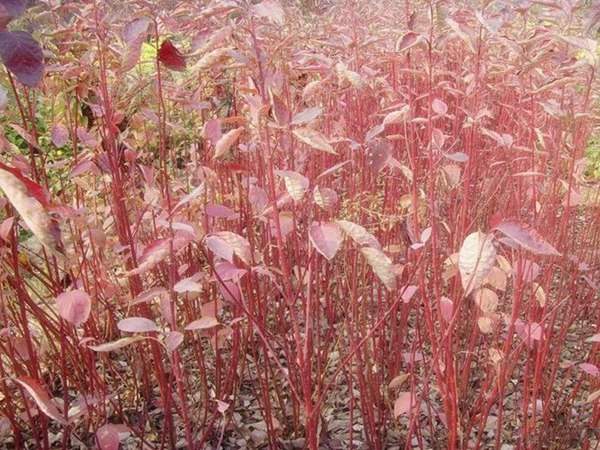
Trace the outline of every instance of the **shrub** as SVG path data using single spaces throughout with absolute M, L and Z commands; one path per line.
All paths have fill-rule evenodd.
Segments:
M 330 4 L 262 2 L 112 1 L 99 2 L 40 3 L 28 10 L 46 54 L 45 75 L 36 88 L 8 78 L 12 95 L 4 128 L 18 134 L 25 156 L 6 145 L 1 163 L 0 282 L 0 417 L 5 442 L 17 447 L 130 446 L 197 448 L 320 448 L 503 448 L 591 448 L 598 423 L 598 201 L 597 188 L 586 182 L 581 163 L 592 128 L 596 93 L 596 43 L 580 34 L 583 11 L 571 3 L 342 1 Z M 24 228 L 34 236 L 26 242 L 18 237 Z

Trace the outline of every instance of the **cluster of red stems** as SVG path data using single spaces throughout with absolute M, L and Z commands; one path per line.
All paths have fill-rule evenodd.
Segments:
M 39 1 L 25 13 L 26 0 L 0 0 L 0 51 L 9 95 L 2 95 L 6 136 L 0 140 L 0 438 L 18 448 L 70 448 L 78 444 L 108 450 L 130 443 L 147 448 L 218 448 L 247 440 L 276 449 L 296 444 L 314 450 L 331 438 L 330 421 L 343 414 L 343 448 L 472 448 L 592 448 L 598 441 L 600 387 L 597 349 L 600 219 L 594 187 L 585 178 L 584 148 L 593 128 L 597 61 L 596 42 L 582 32 L 586 11 L 575 1 L 340 1 L 329 4 L 282 1 Z M 244 433 L 254 416 L 261 421 L 249 438 Z M 36 32 L 7 31 L 15 22 Z

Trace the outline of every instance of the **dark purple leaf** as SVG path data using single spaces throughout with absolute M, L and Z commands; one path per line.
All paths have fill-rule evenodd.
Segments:
M 43 55 L 42 49 L 29 33 L 22 31 L 9 32 L 3 30 L 0 34 L 0 57 L 9 71 L 13 73 L 20 82 L 29 87 L 34 87 L 38 85 L 42 78 L 44 72 Z

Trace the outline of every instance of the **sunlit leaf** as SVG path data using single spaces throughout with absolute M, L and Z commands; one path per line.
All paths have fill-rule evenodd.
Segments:
M 275 172 L 279 177 L 283 178 L 288 194 L 297 202 L 303 198 L 305 193 L 309 186 L 309 179 L 297 172 L 286 170 L 279 170 Z
M 498 304 L 499 300 L 497 294 L 493 291 L 487 288 L 481 288 L 476 291 L 475 292 L 473 297 L 475 302 L 483 313 L 491 313 L 496 311 Z
M 215 151 L 212 159 L 219 159 L 227 155 L 232 146 L 236 143 L 243 132 L 245 128 L 240 127 L 235 129 L 231 130 L 222 136 L 218 141 L 215 146 Z
M 40 241 L 45 247 L 54 252 L 62 253 L 61 232 L 57 221 L 49 213 L 46 207 L 50 205 L 47 194 L 40 186 L 21 174 L 18 170 L 10 168 L 7 166 L 0 164 L 0 188 L 6 195 L 8 199 L 32 232 Z
M 366 246 L 381 250 L 381 246 L 378 240 L 362 226 L 352 222 L 344 220 L 335 221 L 347 235 L 356 243 L 361 246 Z
M 478 231 L 467 236 L 464 241 L 459 252 L 458 261 L 458 265 L 462 283 L 466 296 L 472 291 L 480 287 L 488 273 L 494 265 L 496 256 L 496 250 L 492 242 L 492 236 Z
M 250 264 L 251 256 L 251 250 L 249 242 L 244 238 L 235 233 L 227 231 L 223 231 L 219 232 L 213 233 L 205 239 L 207 247 L 217 255 L 233 264 L 233 256 L 234 254 L 247 264 Z
M 293 132 L 296 137 L 301 141 L 309 146 L 318 150 L 333 154 L 336 154 L 335 150 L 323 135 L 319 132 L 315 130 L 308 128 L 296 128 Z
M 379 249 L 371 247 L 362 247 L 361 252 L 374 272 L 388 290 L 393 291 L 396 287 L 396 273 L 391 260 Z
M 338 196 L 336 192 L 332 189 L 325 187 L 314 186 L 313 194 L 313 198 L 316 204 L 322 208 L 322 209 L 330 211 L 337 205 L 338 201 Z

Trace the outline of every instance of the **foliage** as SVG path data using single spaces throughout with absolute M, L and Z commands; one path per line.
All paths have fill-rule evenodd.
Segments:
M 596 41 L 587 37 L 596 27 L 580 3 L 559 1 L 301 1 L 57 1 L 37 1 L 25 14 L 44 48 L 44 67 L 30 35 L 8 53 L 0 30 L 0 54 L 8 70 L 1 81 L 7 91 L 0 160 L 0 439 L 17 448 L 231 448 L 507 448 L 590 448 L 597 445 L 599 410 L 598 309 L 600 219 L 600 189 L 586 174 L 585 157 L 598 98 Z M 6 23 L 25 12 L 25 1 L 1 0 L 0 15 Z

